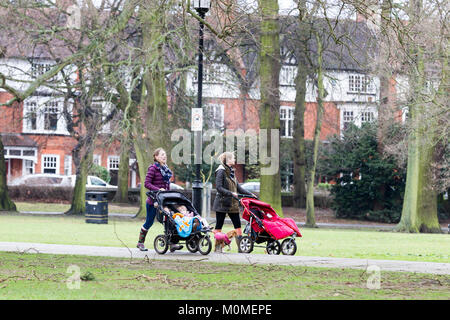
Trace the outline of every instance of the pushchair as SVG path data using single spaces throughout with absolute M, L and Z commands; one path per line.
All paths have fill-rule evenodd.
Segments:
M 179 205 L 183 205 L 198 218 L 201 217 L 187 197 L 183 193 L 176 191 L 149 191 L 145 194 L 153 200 L 156 211 L 156 218 L 164 227 L 164 233 L 157 236 L 154 241 L 154 248 L 157 253 L 164 254 L 167 252 L 170 243 L 175 243 L 181 241 L 185 241 L 186 247 L 191 253 L 199 252 L 203 255 L 208 255 L 212 248 L 212 243 L 209 235 L 210 229 L 208 228 L 204 228 L 199 220 L 200 224 L 198 229 L 192 231 L 187 234 L 177 227 L 177 224 L 171 213 L 164 210 L 165 206 L 175 213 L 177 211 L 175 206 Z
M 240 199 L 240 203 L 243 208 L 243 218 L 248 222 L 244 230 L 244 234 L 239 243 L 240 252 L 247 253 L 252 252 L 256 244 L 266 243 L 265 247 L 268 254 L 274 254 L 278 255 L 281 251 L 285 255 L 294 255 L 297 250 L 297 245 L 295 241 L 296 236 L 303 237 L 294 220 L 289 218 L 280 218 L 272 207 L 268 204 L 257 199 L 248 197 L 241 195 L 245 197 Z M 280 244 L 280 240 L 284 239 Z

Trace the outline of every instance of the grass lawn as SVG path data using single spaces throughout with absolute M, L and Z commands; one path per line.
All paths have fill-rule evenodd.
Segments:
M 303 238 L 297 238 L 298 251 L 295 255 L 310 256 L 337 257 L 371 259 L 399 260 L 439 262 L 450 263 L 450 236 L 446 234 L 416 234 L 385 232 L 369 230 L 313 229 L 301 228 Z M 84 217 L 56 216 L 34 216 L 19 214 L 0 214 L 0 242 L 28 242 L 62 244 L 106 246 L 120 246 L 124 244 L 130 248 L 135 248 L 140 228 L 143 223 L 142 219 L 132 219 L 110 218 L 108 224 L 102 225 L 85 223 Z M 152 249 L 154 237 L 163 232 L 162 226 L 156 220 L 147 237 L 146 246 Z M 264 248 L 255 248 L 254 254 L 264 253 Z M 236 245 L 232 242 L 232 252 L 237 252 Z M 225 225 L 224 230 L 225 232 L 231 229 L 231 225 Z
M 17 209 L 17 211 L 22 212 L 65 212 L 70 209 L 70 204 L 48 203 L 19 202 L 15 202 Z M 108 203 L 108 212 L 115 213 L 136 214 L 139 208 L 137 205 L 117 204 L 112 203 Z
M 104 299 L 142 299 L 197 300 L 234 299 L 246 300 L 259 299 L 264 300 L 337 299 L 447 299 L 450 295 L 450 282 L 448 276 L 387 272 L 381 272 L 380 289 L 368 289 L 367 285 L 370 275 L 362 270 L 315 268 L 307 267 L 218 264 L 202 262 L 149 260 L 133 261 L 124 259 L 97 257 L 61 255 L 7 253 L 0 252 L 0 299 L 40 299 L 44 300 L 75 299 L 95 300 Z M 84 280 L 75 282 L 69 280 L 77 276 Z

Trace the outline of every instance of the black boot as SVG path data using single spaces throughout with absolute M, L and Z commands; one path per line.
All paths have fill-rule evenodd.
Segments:
M 240 248 L 240 242 L 242 238 L 242 235 L 239 235 L 235 237 L 236 245 L 237 243 L 238 253 L 242 253 L 241 249 Z
M 173 251 L 179 250 L 183 248 L 183 246 L 178 244 L 170 244 L 170 252 L 175 252 Z

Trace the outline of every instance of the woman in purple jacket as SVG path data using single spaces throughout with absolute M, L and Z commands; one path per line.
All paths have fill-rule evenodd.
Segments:
M 163 148 L 159 148 L 154 151 L 153 157 L 155 162 L 148 169 L 144 185 L 147 189 L 155 191 L 162 190 L 170 190 L 170 179 L 172 176 L 172 172 L 166 164 L 167 158 L 166 153 Z M 145 240 L 148 230 L 153 224 L 156 214 L 156 209 L 153 205 L 152 199 L 148 198 L 146 202 L 146 212 L 147 210 L 146 221 L 140 231 L 139 239 L 136 247 L 142 251 L 147 251 L 144 245 Z M 183 246 L 175 244 L 170 244 L 170 252 L 181 249 Z

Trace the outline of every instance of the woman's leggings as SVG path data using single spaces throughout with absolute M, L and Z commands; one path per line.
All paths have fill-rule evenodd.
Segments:
M 146 204 L 146 212 L 147 212 L 146 216 L 146 220 L 143 226 L 144 229 L 147 230 L 153 225 L 155 219 L 156 213 L 157 212 L 155 207 L 154 206 L 147 203 Z
M 226 214 L 227 214 L 226 212 L 216 212 L 216 222 L 215 229 L 217 230 L 221 230 L 223 226 Z M 232 222 L 235 229 L 241 228 L 241 224 L 240 217 L 238 212 L 234 213 L 228 213 L 228 216 L 229 216 Z

